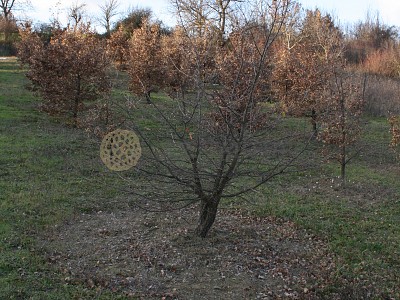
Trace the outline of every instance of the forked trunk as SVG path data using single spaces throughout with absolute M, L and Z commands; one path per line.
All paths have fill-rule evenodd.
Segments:
M 213 199 L 210 201 L 206 201 L 202 200 L 201 202 L 200 209 L 200 213 L 199 220 L 195 233 L 198 236 L 205 238 L 208 232 L 212 226 L 215 220 L 217 212 L 218 209 L 219 199 Z

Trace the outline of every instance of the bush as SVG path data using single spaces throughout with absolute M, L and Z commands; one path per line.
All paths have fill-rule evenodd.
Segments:
M 38 35 L 29 29 L 21 32 L 22 40 L 18 47 L 20 61 L 30 67 L 27 75 L 43 99 L 42 110 L 52 114 L 63 114 L 72 115 L 74 124 L 78 126 L 78 112 L 84 109 L 88 101 L 93 101 L 102 98 L 110 93 L 111 85 L 109 77 L 107 73 L 110 63 L 105 50 L 105 43 L 97 38 L 85 25 L 81 27 L 56 31 L 48 43 L 43 42 Z
M 379 50 L 374 52 L 368 56 L 363 66 L 364 70 L 369 73 L 386 76 L 392 78 L 400 78 L 400 50 L 396 47 L 392 47 L 384 50 Z

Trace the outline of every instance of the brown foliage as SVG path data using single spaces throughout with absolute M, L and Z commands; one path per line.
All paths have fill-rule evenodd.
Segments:
M 195 63 L 196 61 L 195 54 L 192 50 L 193 42 L 182 27 L 176 27 L 171 35 L 166 35 L 162 36 L 162 59 L 164 66 L 164 87 L 169 96 L 175 99 L 184 97 L 185 92 L 193 86 L 194 82 L 194 76 L 192 76 L 196 66 Z
M 281 39 L 275 50 L 275 65 L 272 74 L 272 88 L 276 98 L 280 101 L 281 107 L 285 113 L 289 113 L 298 116 L 306 115 L 311 113 L 312 121 L 315 133 L 317 133 L 317 127 L 316 125 L 317 117 L 324 109 L 324 92 L 327 88 L 327 85 L 333 76 L 334 71 L 341 62 L 342 48 L 342 40 L 340 31 L 334 25 L 329 15 L 323 16 L 317 9 L 316 11 L 308 11 L 306 17 L 303 21 L 301 30 L 297 37 L 291 37 L 297 41 L 293 44 Z
M 313 110 L 320 111 L 322 106 L 321 97 L 326 87 L 327 82 L 332 76 L 333 69 L 330 62 L 321 57 L 319 52 L 313 52 L 307 44 L 302 43 L 290 50 L 286 49 L 281 49 L 277 59 L 273 74 L 273 86 L 276 97 L 279 98 L 283 111 L 296 116 L 301 116 L 307 114 Z
M 361 115 L 365 104 L 364 95 L 365 77 L 364 84 L 355 77 L 340 70 L 334 72 L 334 79 L 330 83 L 330 87 L 325 96 L 324 106 L 325 108 L 323 114 L 319 116 L 319 121 L 321 128 L 318 134 L 318 138 L 323 141 L 325 145 L 332 145 L 337 148 L 336 154 L 336 158 L 339 162 L 341 166 L 341 177 L 344 184 L 345 176 L 345 167 L 352 157 L 349 157 L 349 152 L 347 147 L 356 141 L 361 131 Z
M 381 75 L 393 78 L 400 78 L 400 50 L 399 46 L 393 47 L 386 49 L 382 50 L 378 50 L 370 54 L 367 58 L 363 65 L 363 68 L 366 72 L 374 74 Z
M 108 54 L 119 70 L 126 70 L 128 65 L 129 57 L 129 36 L 121 25 L 117 30 L 112 33 L 110 37 L 107 41 L 107 50 Z
M 398 30 L 393 26 L 388 26 L 381 21 L 378 16 L 374 19 L 367 15 L 367 19 L 355 25 L 353 29 L 353 37 L 347 41 L 346 50 L 346 58 L 349 63 L 363 64 L 368 57 L 375 52 L 387 49 L 393 46 L 398 36 Z
M 364 100 L 362 90 L 362 84 L 355 82 L 357 80 L 354 77 L 342 74 L 335 74 L 335 82 L 331 85 L 330 94 L 325 99 L 325 110 L 320 119 L 321 125 L 321 131 L 319 134 L 319 138 L 328 144 L 334 144 L 339 146 L 352 144 L 356 140 L 360 132 L 359 124 L 364 105 Z
M 130 88 L 132 92 L 138 95 L 143 95 L 149 100 L 151 92 L 157 89 L 162 85 L 163 79 L 162 56 L 161 41 L 160 26 L 157 24 L 150 24 L 148 20 L 144 20 L 141 28 L 135 29 L 129 42 L 129 63 L 128 72 L 130 76 Z
M 109 93 L 111 88 L 107 72 L 109 65 L 109 60 L 104 50 L 104 44 L 85 26 L 73 28 L 73 30 L 69 28 L 55 32 L 48 44 L 43 43 L 37 35 L 32 32 L 29 28 L 21 33 L 22 40 L 19 46 L 19 57 L 22 63 L 27 64 L 29 68 L 27 75 L 43 99 L 42 110 L 52 114 L 72 114 L 74 125 L 78 126 L 78 112 L 84 109 L 86 102 L 98 99 Z

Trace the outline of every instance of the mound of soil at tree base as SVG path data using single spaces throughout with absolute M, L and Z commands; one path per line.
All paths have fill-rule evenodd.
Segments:
M 42 244 L 50 260 L 63 273 L 67 284 L 84 283 L 87 287 L 100 290 L 107 289 L 141 299 L 321 299 L 324 289 L 334 278 L 335 258 L 328 250 L 324 242 L 289 222 L 270 218 L 258 218 L 244 215 L 237 211 L 229 210 L 221 210 L 208 238 L 202 239 L 191 235 L 197 219 L 197 212 L 194 208 L 181 211 L 157 213 L 134 209 L 122 211 L 82 214 L 47 233 Z

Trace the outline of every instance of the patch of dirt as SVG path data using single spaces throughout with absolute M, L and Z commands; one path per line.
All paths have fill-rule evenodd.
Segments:
M 101 290 L 106 289 L 141 299 L 320 299 L 325 286 L 333 281 L 335 268 L 334 259 L 323 242 L 290 222 L 269 218 L 260 218 L 245 216 L 238 211 L 221 210 L 208 238 L 204 239 L 194 237 L 192 233 L 197 217 L 197 211 L 193 209 L 163 213 L 146 212 L 142 210 L 130 209 L 125 211 L 107 212 L 98 212 L 94 214 L 83 214 L 63 225 L 55 228 L 43 238 L 42 245 L 52 263 L 63 273 L 67 284 L 84 283 L 89 288 Z M 328 299 L 335 299 L 334 295 L 330 295 Z

